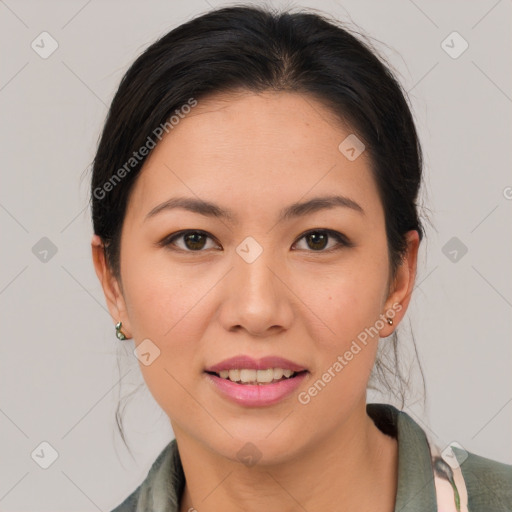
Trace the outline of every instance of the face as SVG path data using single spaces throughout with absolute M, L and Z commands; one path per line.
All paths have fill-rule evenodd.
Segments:
M 256 445 L 267 463 L 290 460 L 336 432 L 364 404 L 367 383 L 375 359 L 378 339 L 390 335 L 406 311 L 415 269 L 416 232 L 410 232 L 413 249 L 393 282 L 390 277 L 384 215 L 366 151 L 354 160 L 349 158 L 337 148 L 352 132 L 313 98 L 291 93 L 244 93 L 202 99 L 159 143 L 147 159 L 130 196 L 121 237 L 121 284 L 102 279 L 113 319 L 123 321 L 123 332 L 133 339 L 141 354 L 146 353 L 139 366 L 152 395 L 169 417 L 176 437 L 188 438 L 222 456 L 235 460 L 238 452 L 248 441 Z M 205 371 L 234 356 L 247 356 L 255 361 L 272 356 L 286 359 L 264 361 L 259 368 L 282 368 L 295 363 L 297 375 L 278 384 L 236 384 Z M 157 207 L 176 197 L 213 203 L 218 209 L 173 207 Z M 106 273 L 98 251 L 95 260 L 98 276 Z M 251 370 L 251 362 L 238 360 L 233 366 Z M 337 196 L 345 199 L 324 203 L 312 200 Z M 386 312 L 394 321 L 393 327 L 384 322 Z M 261 378 L 280 375 L 263 371 Z M 244 378 L 254 379 L 254 373 L 244 373 Z

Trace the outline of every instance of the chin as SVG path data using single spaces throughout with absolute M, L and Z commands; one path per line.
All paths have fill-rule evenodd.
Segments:
M 300 448 L 297 446 L 296 437 L 290 436 L 289 431 L 285 431 L 280 435 L 272 433 L 266 439 L 260 428 L 258 435 L 253 435 L 253 430 L 258 432 L 258 428 L 254 428 L 249 432 L 239 432 L 231 438 L 223 435 L 223 439 L 211 440 L 207 443 L 210 449 L 218 455 L 237 463 L 240 463 L 248 467 L 252 467 L 256 465 L 259 467 L 268 467 L 288 463 L 295 459 Z M 264 432 L 268 432 L 265 428 Z

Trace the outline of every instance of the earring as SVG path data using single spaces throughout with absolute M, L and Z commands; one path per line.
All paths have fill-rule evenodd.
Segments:
M 125 340 L 127 339 L 125 335 L 121 330 L 122 324 L 122 322 L 118 322 L 115 327 L 116 331 L 116 337 L 120 340 Z
M 388 317 L 387 320 L 387 321 L 389 325 L 393 325 L 393 321 L 392 319 Z

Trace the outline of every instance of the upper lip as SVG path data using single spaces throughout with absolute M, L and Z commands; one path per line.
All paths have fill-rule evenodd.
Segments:
M 227 359 L 208 367 L 204 371 L 217 373 L 224 370 L 239 369 L 244 369 L 265 370 L 271 368 L 277 368 L 288 369 L 297 372 L 305 370 L 307 369 L 302 366 L 279 356 L 267 356 L 259 359 L 255 359 L 247 355 L 238 355 Z

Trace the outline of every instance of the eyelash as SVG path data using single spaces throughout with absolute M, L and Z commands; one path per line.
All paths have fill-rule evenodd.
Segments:
M 329 238 L 334 238 L 339 244 L 329 249 L 313 250 L 306 250 L 307 252 L 318 253 L 330 253 L 334 251 L 342 249 L 344 247 L 349 248 L 355 245 L 343 234 L 333 230 L 316 228 L 305 232 L 292 244 L 295 245 L 302 239 L 311 234 L 316 233 L 327 234 Z M 216 240 L 206 232 L 201 230 L 184 230 L 172 234 L 164 238 L 158 245 L 175 251 L 182 252 L 195 253 L 206 252 L 206 249 L 201 249 L 197 251 L 172 247 L 173 243 L 178 239 L 183 237 L 188 234 L 199 234 L 203 235 L 212 240 Z

